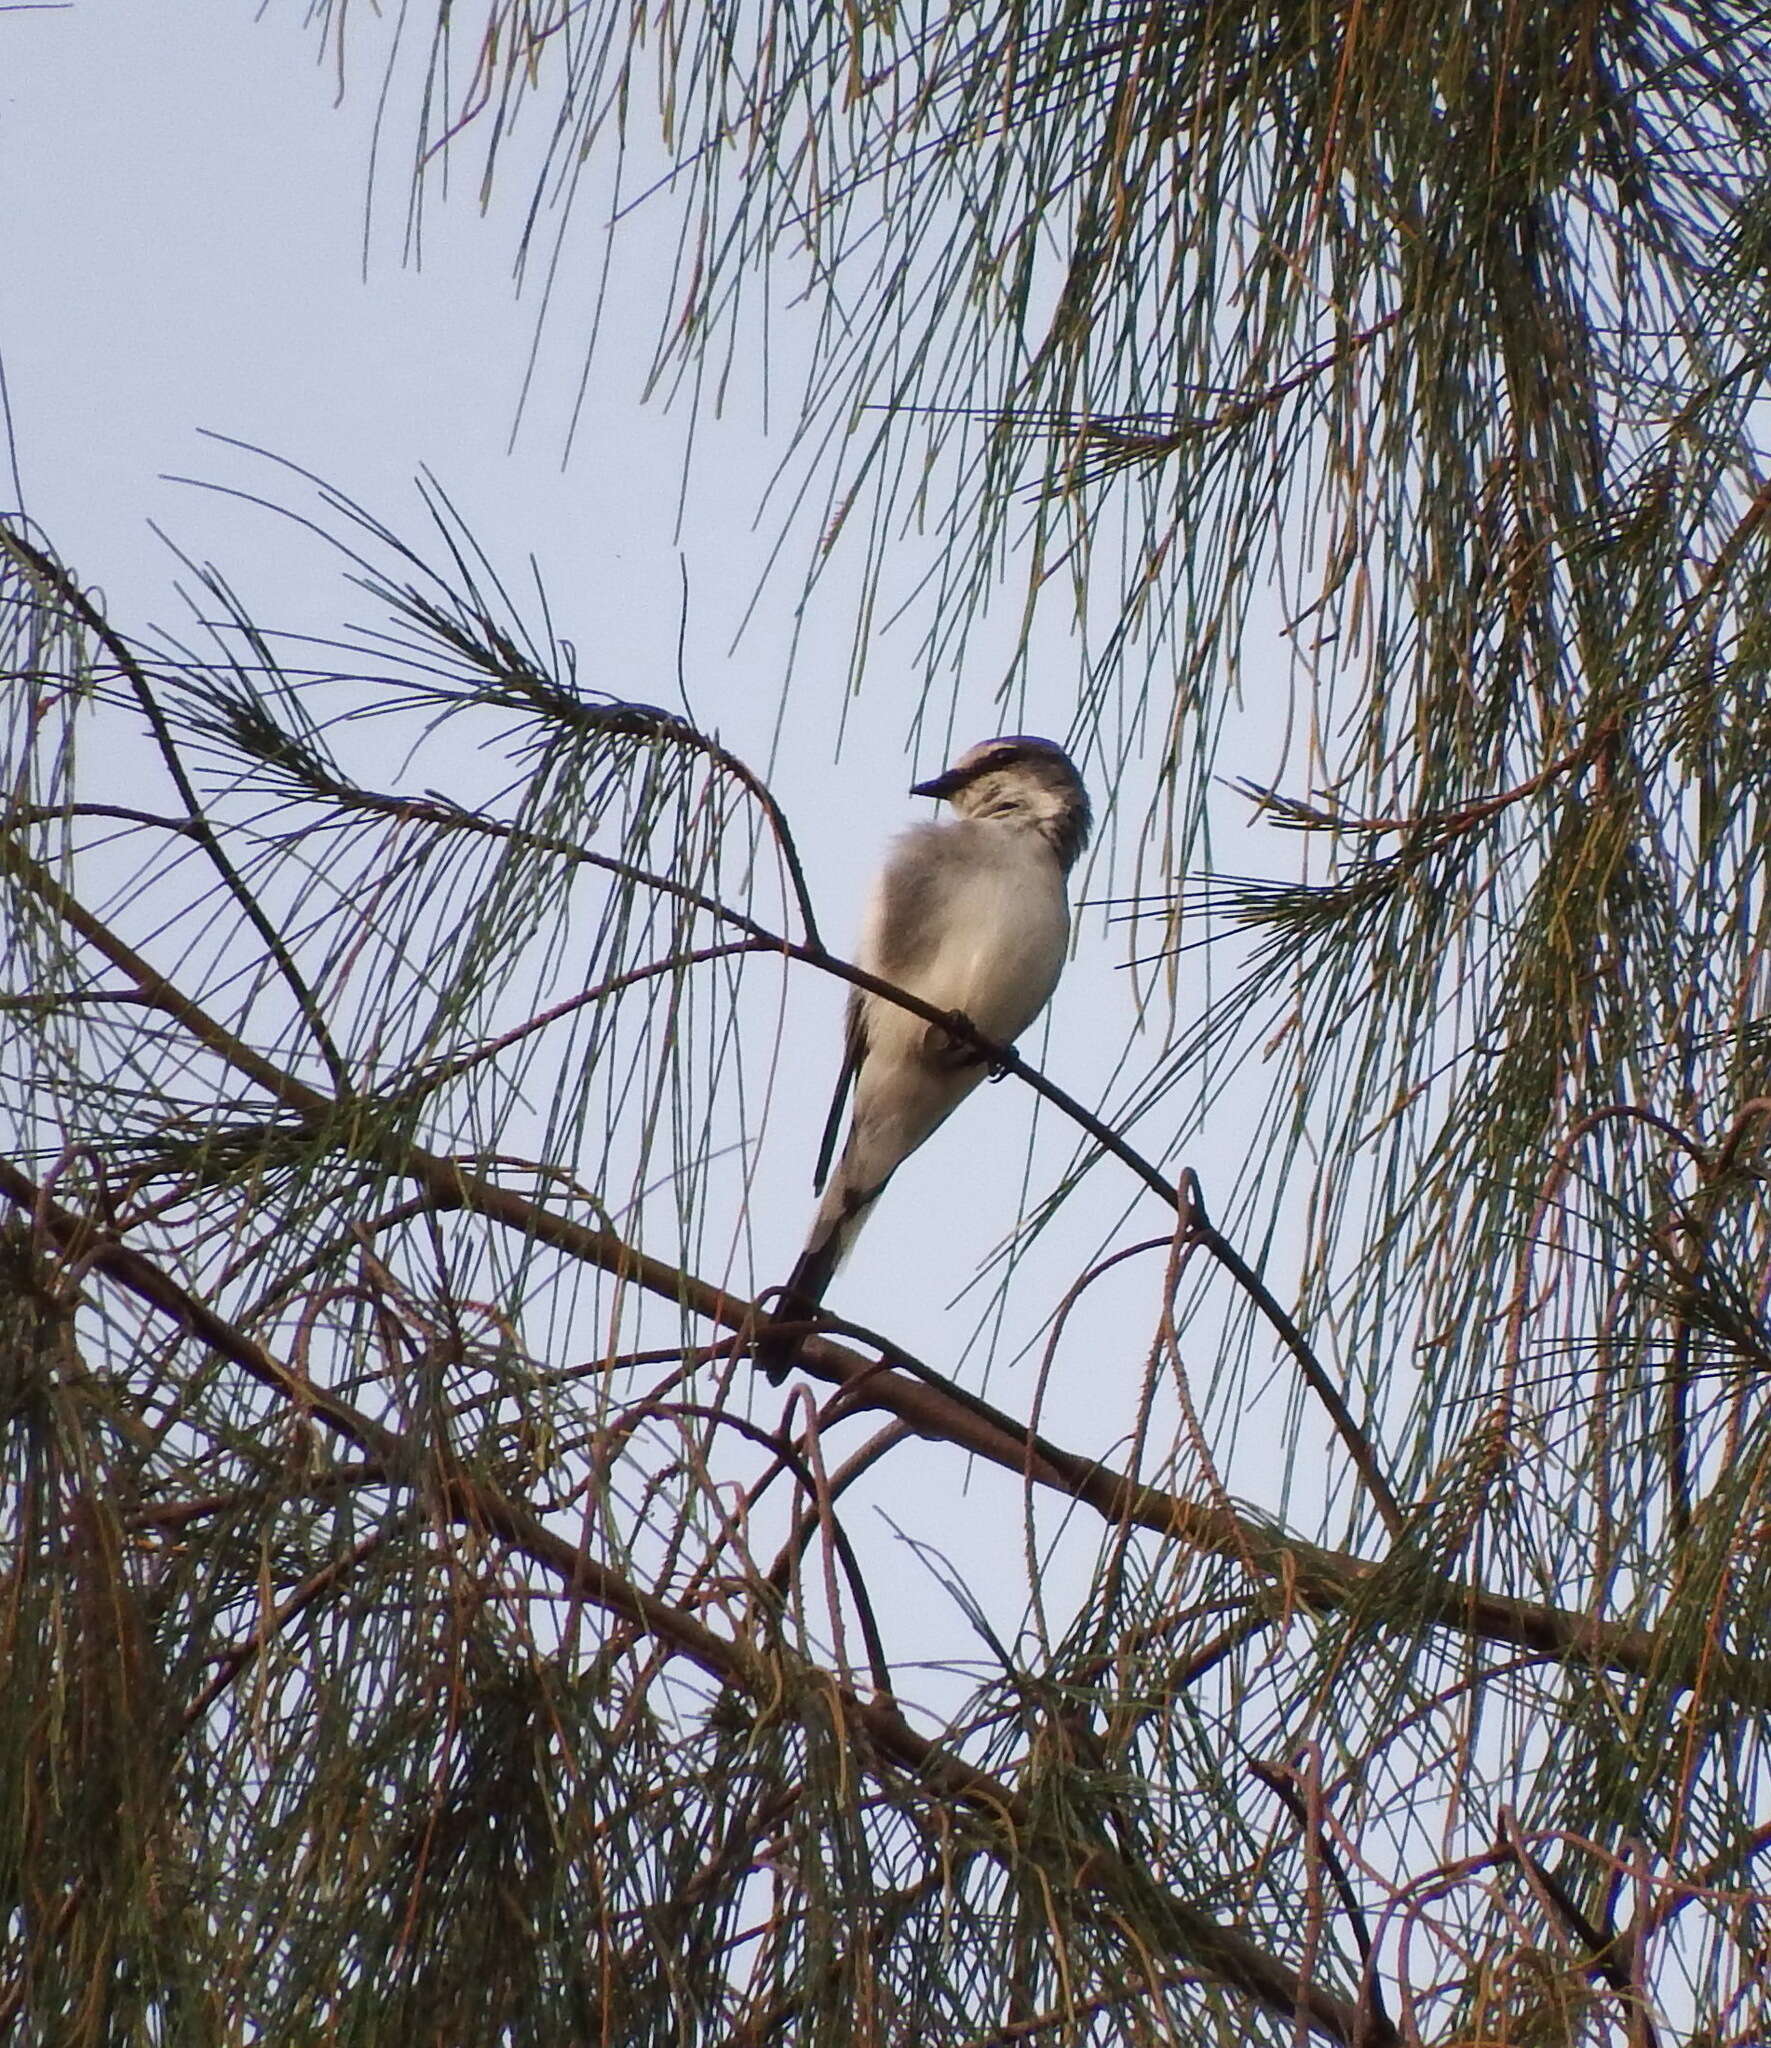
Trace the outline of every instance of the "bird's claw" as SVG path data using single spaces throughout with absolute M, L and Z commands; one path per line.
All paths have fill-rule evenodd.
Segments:
M 977 1044 L 978 1026 L 967 1013 L 959 1009 L 947 1011 L 944 1027 L 948 1048 L 947 1064 L 960 1068 L 980 1064 L 986 1065 L 988 1078 L 992 1083 L 1002 1080 L 1011 1070 L 1005 1058 L 982 1050 Z

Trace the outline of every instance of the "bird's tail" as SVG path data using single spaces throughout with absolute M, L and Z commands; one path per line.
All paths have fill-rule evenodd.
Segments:
M 885 1183 L 868 1188 L 856 1185 L 854 1148 L 851 1144 L 826 1188 L 807 1243 L 772 1312 L 770 1322 L 757 1343 L 756 1360 L 772 1383 L 783 1384 L 807 1331 L 803 1326 L 814 1320 L 825 1291 L 854 1242 Z

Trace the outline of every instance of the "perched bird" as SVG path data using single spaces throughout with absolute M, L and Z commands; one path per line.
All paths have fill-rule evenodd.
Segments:
M 1090 836 L 1091 812 L 1081 779 L 1064 750 L 1045 738 L 1017 735 L 986 740 L 910 794 L 948 800 L 956 817 L 914 826 L 897 840 L 871 889 L 856 964 L 947 1013 L 960 1013 L 988 1038 L 1008 1045 L 1034 1021 L 1052 994 L 1063 966 L 1069 935 L 1067 876 Z M 988 1059 L 972 1045 L 879 995 L 854 989 L 848 1007 L 844 1059 L 813 1183 L 823 1193 L 807 1242 L 758 1345 L 758 1360 L 775 1384 L 784 1380 L 805 1331 L 776 1335 L 775 1328 L 811 1320 L 832 1277 L 894 1171 L 984 1078 Z M 850 1086 L 855 1109 L 835 1173 L 828 1171 Z

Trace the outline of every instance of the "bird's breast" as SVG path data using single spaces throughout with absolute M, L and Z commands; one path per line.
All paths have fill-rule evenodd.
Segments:
M 1008 1042 L 1019 1036 L 1044 1008 L 1062 971 L 1070 922 L 1062 871 L 1046 840 L 1036 832 L 979 821 L 964 821 L 920 832 L 905 841 L 883 883 L 881 911 L 894 908 L 915 914 L 876 921 L 878 971 L 943 1010 L 961 1010 L 987 1035 Z M 901 899 L 895 907 L 888 902 L 895 882 Z

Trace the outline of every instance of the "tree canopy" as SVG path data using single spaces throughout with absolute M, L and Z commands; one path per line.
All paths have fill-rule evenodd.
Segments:
M 450 177 L 526 195 L 519 259 L 555 277 L 626 233 L 678 238 L 655 381 L 710 414 L 735 379 L 762 379 L 791 429 L 779 504 L 819 513 L 805 576 L 853 605 L 852 675 L 791 685 L 834 726 L 888 604 L 918 622 L 924 718 L 1025 692 L 1038 621 L 1074 626 L 1069 739 L 1112 823 L 1096 886 L 1130 916 L 1144 1006 L 1113 1068 L 1077 1081 L 1004 1056 L 1049 1133 L 998 1288 L 1038 1294 L 1032 1364 L 978 1391 L 883 1329 L 814 1336 L 785 1401 L 758 1384 L 748 1355 L 777 1244 L 750 1239 L 785 996 L 820 979 L 853 984 L 769 773 L 688 715 L 592 686 L 545 600 L 487 558 L 440 489 L 416 538 L 287 468 L 281 500 L 334 550 L 372 620 L 298 643 L 203 569 L 189 643 L 118 621 L 22 517 L 0 531 L 8 742 L 0 1349 L 4 1520 L 0 2012 L 32 2041 L 1224 2042 L 1724 2048 L 1766 2039 L 1771 1657 L 1767 955 L 1771 9 L 1717 4 L 986 5 L 924 12 L 509 3 L 372 24 L 337 0 L 312 10 L 352 89 L 382 66 L 389 126 L 410 120 L 414 238 Z M 948 1541 L 895 1535 L 854 1503 L 971 1484 Z M 905 1554 L 972 1632 L 968 1666 L 925 1669 Z M 1251 878 L 1216 862 L 1228 800 L 1283 830 L 1289 870 Z M 1100 1442 L 1047 1431 L 1048 1384 L 1087 1376 Z M 1225 1089 L 1247 1091 L 1239 1157 L 1197 1149 Z

